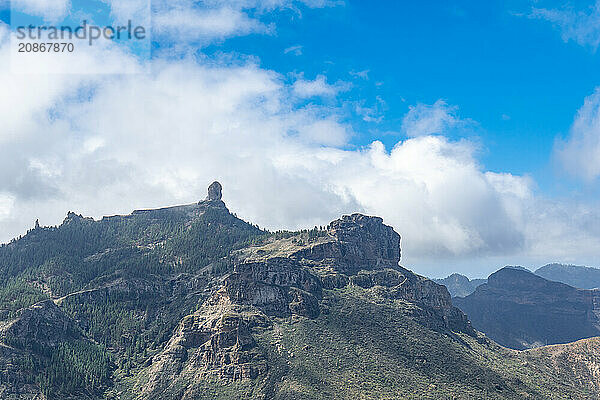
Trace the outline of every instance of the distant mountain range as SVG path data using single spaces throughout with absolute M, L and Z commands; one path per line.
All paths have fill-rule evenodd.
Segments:
M 536 270 L 535 274 L 549 280 L 564 283 L 577 288 L 587 289 L 600 288 L 600 269 L 596 268 L 581 266 L 557 264 L 556 263 L 546 265 Z
M 551 344 L 572 342 L 581 339 L 600 335 L 600 290 L 578 289 L 562 283 L 548 280 L 526 270 L 506 267 L 489 276 L 487 283 L 478 286 L 473 293 L 465 297 L 455 297 L 452 302 L 466 313 L 475 328 L 481 331 L 500 344 L 515 349 L 526 349 Z
M 36 227 L 22 237 L 0 247 L 0 399 L 89 400 L 161 400 L 242 399 L 255 400 L 404 399 L 591 399 L 600 396 L 600 339 L 522 354 L 504 348 L 473 329 L 465 314 L 454 306 L 447 289 L 400 266 L 400 236 L 380 218 L 358 214 L 342 216 L 324 228 L 296 231 L 267 232 L 232 215 L 221 199 L 221 184 L 212 183 L 207 199 L 194 204 L 150 210 L 95 220 L 70 212 L 59 227 Z M 575 290 L 553 282 L 548 291 L 525 282 L 522 291 L 507 287 L 508 304 L 518 303 L 518 296 L 537 302 L 537 289 L 558 303 L 565 296 L 567 305 L 557 305 L 567 319 L 558 331 L 585 326 L 585 310 L 578 309 L 581 300 Z M 490 278 L 492 288 L 515 279 L 499 276 Z M 471 296 L 503 291 L 482 286 Z M 487 328 L 474 311 L 478 327 Z M 536 313 L 525 313 L 520 319 L 537 317 Z
M 600 288 L 600 269 L 591 267 L 568 265 L 554 263 L 543 266 L 534 271 L 535 274 L 549 280 L 567 284 L 576 288 L 587 289 Z M 444 279 L 434 278 L 432 280 L 439 284 L 446 286 L 452 297 L 464 297 L 474 292 L 477 287 L 487 282 L 487 279 L 470 279 L 462 274 L 454 273 Z M 528 269 L 517 266 L 512 266 L 513 269 L 519 269 L 530 272 Z

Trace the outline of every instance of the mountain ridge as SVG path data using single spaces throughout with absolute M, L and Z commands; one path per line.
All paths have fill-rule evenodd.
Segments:
M 195 204 L 151 210 L 139 210 L 127 216 L 106 217 L 96 221 L 70 212 L 60 227 L 34 229 L 22 238 L 0 248 L 0 331 L 9 333 L 0 337 L 0 394 L 3 398 L 90 399 L 197 399 L 205 398 L 292 399 L 418 398 L 545 398 L 557 393 L 580 398 L 593 395 L 596 389 L 580 385 L 575 377 L 559 382 L 545 366 L 543 357 L 523 368 L 527 356 L 504 349 L 474 330 L 465 315 L 453 305 L 447 289 L 400 266 L 400 236 L 380 218 L 356 214 L 341 217 L 322 229 L 266 232 L 233 216 L 221 200 L 222 186 L 213 184 L 206 199 Z M 49 343 L 40 332 L 43 326 L 50 332 L 73 332 L 57 334 L 61 341 Z M 10 331 L 26 338 L 25 342 L 12 341 Z
M 480 286 L 470 295 L 463 298 L 454 298 L 453 302 L 468 315 L 475 328 L 484 332 L 491 338 L 501 344 L 514 349 L 524 349 L 549 344 L 566 343 L 589 337 L 600 335 L 600 307 L 600 291 L 574 288 L 564 283 L 551 281 L 525 270 L 510 268 L 503 268 L 490 275 L 487 283 Z

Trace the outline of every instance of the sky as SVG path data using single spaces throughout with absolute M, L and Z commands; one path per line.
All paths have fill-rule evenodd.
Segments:
M 402 265 L 427 276 L 440 277 L 456 272 L 483 278 L 504 265 L 522 265 L 532 270 L 551 261 L 600 267 L 600 56 L 600 1 L 559 2 L 538 0 L 478 1 L 240 0 L 99 0 L 92 2 L 61 0 L 0 0 L 0 242 L 25 233 L 39 217 L 41 225 L 59 225 L 69 210 L 96 218 L 148 208 L 194 202 L 205 197 L 208 184 L 217 178 L 224 185 L 224 200 L 236 215 L 270 229 L 295 229 L 323 225 L 343 214 L 358 212 L 381 216 L 402 235 Z M 18 55 L 13 46 L 17 28 L 24 20 L 46 25 L 77 24 L 84 19 L 103 26 L 130 20 L 148 28 L 147 44 L 100 40 L 92 46 L 79 42 L 71 55 L 36 54 Z

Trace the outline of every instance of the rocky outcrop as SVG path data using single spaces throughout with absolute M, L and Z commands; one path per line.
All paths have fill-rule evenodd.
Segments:
M 453 305 L 449 294 L 445 287 L 437 284 L 428 279 L 415 274 L 399 266 L 397 270 L 362 271 L 354 276 L 350 277 L 351 283 L 366 289 L 378 287 L 382 289 L 378 292 L 389 298 L 403 300 L 419 305 L 420 309 L 415 312 L 415 316 L 423 323 L 429 327 L 438 330 L 448 330 L 475 335 L 474 331 L 465 315 Z
M 485 333 L 491 338 L 504 346 L 516 349 L 524 349 L 550 344 L 565 343 L 584 338 L 600 335 L 600 291 L 577 289 L 562 283 L 549 281 L 526 270 L 507 267 L 496 272 L 488 277 L 488 283 L 478 287 L 474 293 L 464 298 L 455 298 L 454 302 L 469 318 L 475 328 Z
M 222 187 L 219 182 L 215 181 L 208 187 L 208 191 L 207 196 L 204 201 L 201 201 L 197 204 L 200 205 L 201 212 L 207 208 L 211 208 L 218 207 L 216 208 L 226 209 L 226 205 L 222 200 Z
M 359 214 L 353 214 L 331 222 L 329 226 L 328 233 L 334 240 L 306 248 L 295 253 L 292 257 L 298 259 L 304 259 L 318 262 L 332 267 L 338 271 L 347 274 L 355 274 L 361 270 L 381 269 L 398 266 L 400 259 L 400 235 L 394 231 L 392 227 L 383 224 L 383 220 L 378 217 L 371 217 Z

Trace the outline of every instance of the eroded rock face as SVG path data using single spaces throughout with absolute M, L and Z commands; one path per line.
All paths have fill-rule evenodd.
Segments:
M 268 315 L 283 317 L 288 316 L 292 313 L 298 313 L 318 316 L 318 303 L 317 298 L 321 297 L 322 284 L 318 278 L 292 260 L 283 258 L 274 258 L 264 262 L 243 263 L 236 265 L 234 272 L 224 281 L 224 287 L 232 303 L 251 305 L 255 306 Z M 290 309 L 291 302 L 309 305 L 310 310 L 305 310 L 297 304 Z M 304 294 L 299 295 L 298 290 Z
M 408 301 L 422 307 L 415 316 L 425 324 L 430 327 L 437 330 L 448 330 L 462 332 L 472 335 L 476 334 L 467 318 L 460 310 L 453 306 L 450 295 L 446 288 L 399 266 L 397 270 L 390 269 L 374 271 L 362 271 L 356 275 L 349 278 L 352 283 L 365 289 L 380 288 L 379 293 L 386 297 Z
M 266 358 L 257 348 L 256 343 L 251 333 L 252 329 L 258 327 L 267 327 L 269 322 L 266 316 L 256 313 L 242 311 L 236 306 L 229 303 L 226 295 L 220 291 L 197 312 L 183 318 L 164 351 L 155 357 L 149 372 L 149 380 L 141 389 L 140 399 L 150 398 L 184 382 L 200 382 L 206 377 L 210 376 L 227 381 L 234 381 L 246 379 L 253 379 L 267 372 Z
M 359 214 L 353 214 L 334 221 L 330 224 L 328 232 L 335 240 L 307 248 L 296 253 L 294 257 L 301 259 L 304 258 L 334 266 L 336 270 L 346 274 L 354 274 L 361 270 L 383 269 L 397 266 L 400 260 L 400 235 L 394 231 L 392 227 L 383 224 L 383 220 L 378 217 L 372 217 Z

